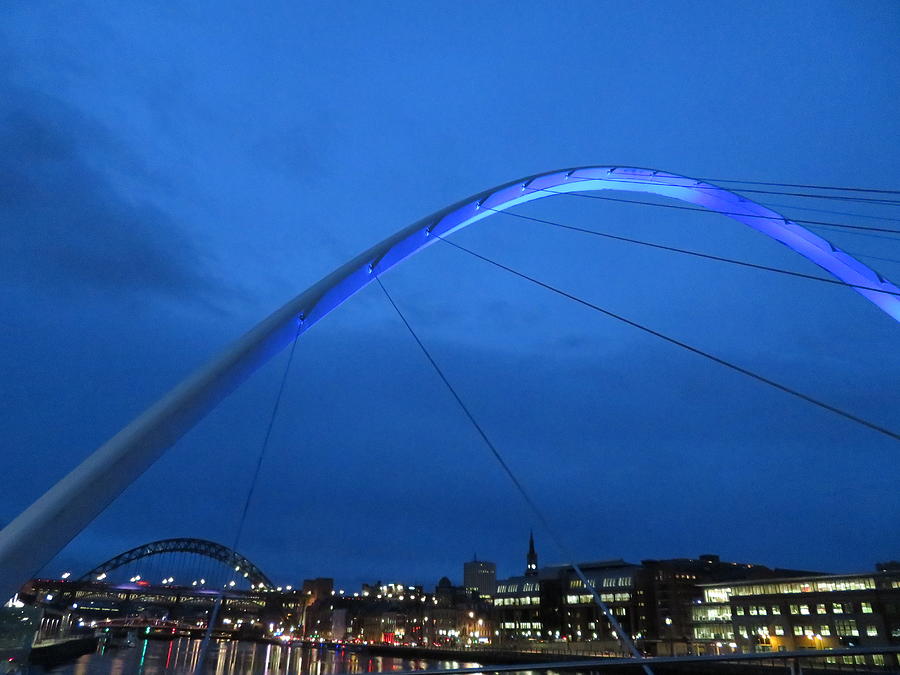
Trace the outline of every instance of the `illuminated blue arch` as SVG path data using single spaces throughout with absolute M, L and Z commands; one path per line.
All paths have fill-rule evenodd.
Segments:
M 495 188 L 458 203 L 398 233 L 389 249 L 352 273 L 308 310 L 304 330 L 370 281 L 371 273 L 382 273 L 436 240 L 432 235 L 443 236 L 516 205 L 562 193 L 611 190 L 653 194 L 690 203 L 730 217 L 780 242 L 821 267 L 865 297 L 894 319 L 900 322 L 900 289 L 877 272 L 823 238 L 772 210 L 718 186 L 678 175 L 649 169 L 622 167 L 581 167 L 536 175 Z
M 192 374 L 98 449 L 0 532 L 0 600 L 11 596 L 36 570 L 42 567 L 173 444 L 257 368 L 383 272 L 450 233 L 510 207 L 560 193 L 605 190 L 615 190 L 648 193 L 688 202 L 730 217 L 782 243 L 845 282 L 895 320 L 900 322 L 900 289 L 873 270 L 824 239 L 770 209 L 720 187 L 686 177 L 648 169 L 604 166 L 569 169 L 534 175 L 485 191 L 448 207 L 404 229 L 351 260 L 270 315 L 206 365 Z

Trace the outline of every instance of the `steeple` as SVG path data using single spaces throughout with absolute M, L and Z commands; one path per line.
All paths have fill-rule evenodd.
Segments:
M 530 531 L 529 546 L 525 576 L 536 576 L 538 567 L 537 568 L 538 559 L 534 544 L 533 531 Z

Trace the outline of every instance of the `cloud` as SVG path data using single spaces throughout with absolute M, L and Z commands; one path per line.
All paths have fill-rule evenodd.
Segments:
M 112 293 L 144 292 L 151 295 L 195 299 L 209 294 L 217 284 L 208 272 L 207 260 L 197 241 L 163 208 L 117 183 L 116 172 L 138 182 L 148 178 L 136 156 L 101 124 L 61 99 L 17 85 L 7 77 L 0 77 L 0 237 L 0 275 L 6 284 L 55 293 L 99 290 Z

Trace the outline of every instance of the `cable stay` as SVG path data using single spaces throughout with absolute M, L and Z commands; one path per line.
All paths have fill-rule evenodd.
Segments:
M 900 433 L 894 431 L 794 389 L 741 366 L 623 316 L 528 275 L 476 252 L 439 235 L 435 234 L 438 239 L 472 256 L 568 299 L 660 339 L 767 385 L 895 440 L 900 442 Z
M 900 195 L 900 190 L 871 188 L 848 187 L 842 186 L 827 186 L 807 184 L 782 183 L 776 182 L 755 181 L 735 179 L 713 178 L 702 178 L 703 181 L 742 184 L 775 187 L 839 191 L 857 192 Z
M 900 217 L 894 217 L 882 215 L 863 214 L 854 212 L 840 211 L 833 210 L 800 206 L 795 204 L 788 204 L 773 202 L 766 200 L 765 203 L 761 202 L 756 202 L 762 205 L 775 209 L 788 209 L 839 216 L 843 216 L 855 218 L 861 218 L 871 220 L 879 220 L 889 222 L 900 222 Z
M 818 276 L 716 255 L 612 234 L 525 215 L 506 210 L 493 209 L 489 207 L 482 207 L 494 212 L 547 225 L 613 240 L 640 245 L 666 251 L 673 252 L 759 270 L 771 272 L 856 289 L 872 291 L 900 297 L 900 292 L 890 291 L 872 287 L 848 283 L 838 279 L 822 277 Z
M 736 212 L 720 211 L 714 211 L 701 207 L 689 206 L 674 204 L 667 204 L 642 200 L 637 200 L 577 192 L 560 191 L 547 188 L 526 188 L 533 192 L 541 192 L 585 198 L 624 203 L 629 203 L 656 207 L 699 212 L 730 216 L 746 216 L 749 214 Z M 788 221 L 800 224 L 857 230 L 900 234 L 900 229 L 885 228 L 881 227 L 854 225 L 822 221 L 798 219 L 789 219 L 779 216 L 754 215 L 751 217 L 782 222 Z
M 745 193 L 776 195 L 794 197 L 852 202 L 876 205 L 900 206 L 900 200 L 881 198 L 849 196 L 843 195 L 827 195 L 798 192 L 791 192 L 744 188 L 740 190 Z M 702 189 L 717 190 L 722 189 L 714 185 L 693 184 L 689 186 L 693 189 Z M 659 185 L 654 182 L 644 182 L 631 180 L 625 181 L 618 181 L 614 179 L 606 179 L 610 182 L 625 182 L 632 184 Z M 573 174 L 572 178 L 584 180 L 593 180 L 593 178 Z
M 635 659 L 642 659 L 643 655 L 636 648 L 631 638 L 622 628 L 609 606 L 603 601 L 595 587 L 590 582 L 577 563 L 575 557 L 561 539 L 511 468 L 500 452 L 435 360 L 388 291 L 379 275 L 375 274 L 375 279 L 398 316 L 436 373 L 453 397 L 486 446 L 532 511 L 550 535 L 557 547 L 570 562 L 573 569 L 586 588 L 590 590 L 595 603 L 600 609 L 614 630 L 619 641 Z M 649 666 L 643 665 L 646 675 L 654 675 Z
M 232 551 L 237 551 L 260 472 L 283 395 L 295 352 L 302 324 L 300 319 L 289 353 L 261 444 L 255 467 L 247 492 L 237 526 Z M 213 608 L 209 615 L 207 622 L 207 628 L 198 651 L 197 661 L 193 671 L 193 675 L 202 675 L 213 631 L 222 605 L 224 593 L 220 587 L 217 594 Z

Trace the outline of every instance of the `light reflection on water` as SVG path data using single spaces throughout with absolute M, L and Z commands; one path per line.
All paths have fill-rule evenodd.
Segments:
M 206 675 L 230 675 L 234 674 L 259 675 L 326 675 L 420 669 L 476 667 L 480 664 L 428 659 L 409 659 L 375 655 L 347 650 L 317 649 L 221 640 L 211 645 L 204 669 Z M 168 675 L 185 675 L 193 672 L 199 654 L 200 640 L 181 638 L 173 641 L 139 640 L 135 648 L 108 648 L 100 652 L 83 656 L 72 662 L 47 670 L 31 668 L 31 675 L 45 674 L 62 675 L 154 675 L 164 673 Z

